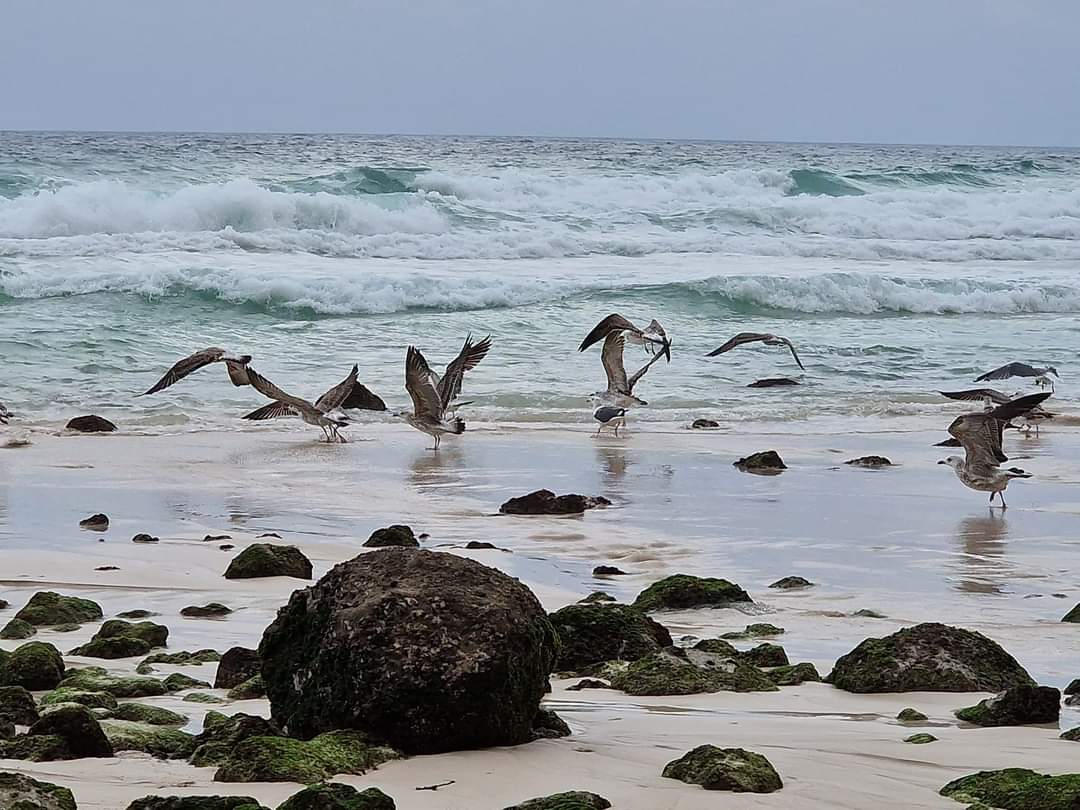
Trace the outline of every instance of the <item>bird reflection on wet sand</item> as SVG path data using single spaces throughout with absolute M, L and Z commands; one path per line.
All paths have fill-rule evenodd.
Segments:
M 969 517 L 959 523 L 956 534 L 959 550 L 956 567 L 962 569 L 962 576 L 953 584 L 957 590 L 968 593 L 989 594 L 1000 594 L 1004 592 L 1006 574 L 1010 568 L 1003 558 L 1008 534 L 1008 523 L 1002 516 L 992 515 L 981 517 Z

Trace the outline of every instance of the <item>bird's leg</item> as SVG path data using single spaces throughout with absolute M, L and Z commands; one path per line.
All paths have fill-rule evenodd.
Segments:
M 593 437 L 595 438 L 599 438 L 601 434 L 601 430 L 603 429 L 604 425 L 602 422 L 598 427 L 596 432 Z
M 619 431 L 620 423 L 618 419 L 613 421 L 613 426 L 614 436 L 617 438 L 619 435 Z
M 1003 491 L 999 491 L 998 494 L 999 500 L 1001 504 L 1001 507 L 1003 510 L 1007 508 L 1007 505 L 1004 499 Z

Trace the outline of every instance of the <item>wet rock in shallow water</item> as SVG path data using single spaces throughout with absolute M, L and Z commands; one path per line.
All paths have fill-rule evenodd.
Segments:
M 232 700 L 244 700 L 255 699 L 265 697 L 266 693 L 264 684 L 261 675 L 256 675 L 251 678 L 241 683 L 229 690 L 227 697 Z
M 776 691 L 777 687 L 755 666 L 735 659 L 715 657 L 710 666 L 702 666 L 669 650 L 645 657 L 629 665 L 625 671 L 612 675 L 611 687 L 635 696 L 657 696 L 711 693 L 722 691 L 748 692 L 753 691 Z
M 754 382 L 745 386 L 748 388 L 762 388 L 785 387 L 800 385 L 798 381 L 788 378 L 765 378 Z
M 206 713 L 202 732 L 196 737 L 196 747 L 191 757 L 191 764 L 197 767 L 217 766 L 223 763 L 234 748 L 246 739 L 253 737 L 279 737 L 284 736 L 280 729 L 270 721 L 261 717 L 240 713 L 228 716 L 212 710 Z
M 599 680 L 588 678 L 584 678 L 574 685 L 567 687 L 567 691 L 580 691 L 588 689 L 610 689 L 611 687 L 606 683 Z
M 597 794 L 581 791 L 570 791 L 532 799 L 503 809 L 506 810 L 606 810 L 612 807 L 610 802 Z
M 408 547 L 417 548 L 420 544 L 412 529 L 406 525 L 397 524 L 382 528 L 374 531 L 363 545 L 365 547 Z
M 720 427 L 719 423 L 714 420 L 704 418 L 694 419 L 691 425 L 691 429 L 715 429 Z
M 12 810 L 77 810 L 76 802 L 70 790 L 54 784 L 37 780 L 21 774 L 0 771 L 0 808 L 8 808 Z
M 230 535 L 226 534 L 207 534 L 202 538 L 202 542 L 217 542 L 232 539 Z
M 1068 730 L 1059 735 L 1060 739 L 1071 741 L 1080 741 L 1080 727 L 1075 727 Z
M 58 707 L 43 716 L 29 728 L 28 736 L 54 736 L 62 738 L 74 758 L 93 757 L 97 758 L 112 757 L 113 750 L 98 721 L 87 707 L 79 705 L 68 704 Z
M 577 671 L 591 664 L 614 659 L 633 661 L 672 645 L 672 641 L 668 631 L 635 607 L 627 605 L 583 605 L 579 604 L 566 607 L 548 616 L 560 640 L 560 646 L 556 669 Z
M 208 617 L 221 617 L 233 613 L 232 609 L 220 603 L 213 602 L 202 606 L 188 606 L 181 609 L 180 613 L 182 616 L 199 618 Z
M 941 789 L 940 794 L 966 804 L 981 802 L 995 808 L 1006 808 L 1010 810 L 1076 810 L 1080 805 L 1080 774 L 1067 774 L 1052 776 L 1037 773 L 1028 769 L 1010 768 L 1001 770 L 979 772 L 950 782 Z
M 183 715 L 161 707 L 138 703 L 121 703 L 114 708 L 111 714 L 112 719 L 163 726 L 181 726 L 186 724 L 190 718 Z
M 59 684 L 64 674 L 64 662 L 59 652 L 53 645 L 43 642 L 27 642 L 9 653 L 0 649 L 0 686 L 20 686 L 31 691 L 51 690 Z
M 214 688 L 223 689 L 230 689 L 259 674 L 261 670 L 261 663 L 257 651 L 241 647 L 232 647 L 222 655 L 215 678 Z
M 429 753 L 528 742 L 532 737 L 532 722 L 547 685 L 558 644 L 554 629 L 535 596 L 517 580 L 472 560 L 447 553 L 393 548 L 367 553 L 335 567 L 313 587 L 295 593 L 264 634 L 259 653 L 273 717 L 288 733 L 305 738 L 333 726 L 352 725 L 409 753 Z
M 721 748 L 710 745 L 703 745 L 692 750 L 679 759 L 671 762 L 665 767 L 662 775 L 666 778 L 676 779 L 692 784 L 698 784 L 708 790 L 724 790 L 736 792 L 767 793 L 775 792 L 783 787 L 782 780 L 770 762 L 762 755 L 739 748 Z
M 126 810 L 265 810 L 258 800 L 250 797 L 240 796 L 171 796 L 165 797 L 153 795 L 141 798 L 129 804 Z
M 1061 620 L 1062 622 L 1075 623 L 1080 623 L 1080 603 L 1079 603 L 1071 609 Z
M 164 679 L 163 684 L 169 692 L 177 692 L 189 689 L 210 688 L 210 684 L 208 682 L 196 679 L 181 673 L 172 673 Z
M 66 424 L 66 428 L 77 432 L 90 433 L 113 432 L 117 430 L 116 425 L 110 421 L 102 417 L 95 415 L 86 415 L 73 418 Z
M 892 462 L 888 458 L 877 455 L 870 455 L 849 460 L 844 463 L 847 465 L 870 468 L 878 468 L 892 466 Z
M 104 616 L 98 604 L 90 600 L 58 594 L 54 592 L 47 591 L 35 593 L 24 607 L 18 611 L 15 617 L 37 627 L 74 623 L 82 623 L 98 621 Z
M 905 708 L 897 714 L 896 719 L 902 722 L 923 722 L 928 719 L 926 715 L 919 711 L 913 708 Z
M 0 687 L 0 720 L 7 720 L 16 725 L 28 726 L 33 724 L 39 717 L 37 708 L 33 697 L 28 690 L 20 686 Z
M 90 666 L 74 670 L 69 670 L 59 686 L 91 692 L 107 692 L 117 698 L 133 698 L 163 695 L 168 691 L 164 683 L 154 678 L 135 676 L 111 676 L 101 667 Z
M 776 667 L 765 671 L 765 676 L 778 686 L 793 686 L 808 682 L 821 682 L 822 678 L 812 663 L 802 663 Z
M 601 496 L 584 496 L 577 494 L 569 494 L 557 496 L 549 490 L 543 489 L 507 501 L 500 506 L 500 513 L 514 515 L 554 515 L 579 514 L 589 509 L 611 505 L 610 500 Z
M 759 637 L 769 637 L 784 634 L 785 630 L 783 628 L 767 623 L 755 623 L 746 626 L 743 631 L 723 633 L 721 639 L 732 639 L 736 640 Z
M 97 513 L 80 521 L 79 526 L 83 529 L 93 531 L 103 532 L 107 530 L 109 526 L 109 518 L 104 513 Z
M 869 609 L 859 609 L 852 613 L 852 616 L 863 618 L 882 619 L 887 618 L 882 612 Z
M 786 576 L 770 584 L 768 587 L 774 589 L 782 589 L 786 590 L 812 587 L 814 583 L 800 576 Z
M 117 618 L 124 619 L 142 619 L 158 615 L 151 611 L 143 609 L 134 610 L 122 612 L 117 614 Z
M 918 733 L 905 738 L 904 738 L 903 742 L 911 744 L 925 744 L 934 742 L 938 740 L 934 735 L 927 733 Z
M 496 550 L 497 548 L 494 544 L 484 541 L 470 541 L 464 546 L 468 550 Z
M 884 637 L 866 639 L 851 652 L 839 658 L 826 681 L 843 690 L 856 693 L 923 691 L 953 692 L 996 691 L 1015 685 L 1034 685 L 1034 681 L 1016 660 L 990 639 L 978 633 L 935 623 L 923 623 Z
M 372 744 L 363 733 L 356 731 L 334 731 L 319 735 L 307 741 L 283 737 L 252 737 L 245 740 L 233 749 L 215 774 L 214 780 L 221 782 L 294 782 L 309 784 L 324 781 L 339 773 L 361 774 L 386 762 L 400 757 L 399 753 L 387 747 Z
M 722 639 L 703 639 L 695 644 L 693 649 L 708 653 L 720 655 L 733 658 L 737 658 L 740 653 L 734 646 L 727 641 Z
M 351 786 L 340 783 L 325 783 L 310 786 L 292 796 L 279 806 L 276 810 L 395 810 L 396 805 L 391 797 L 374 787 L 359 791 Z
M 159 538 L 145 533 L 140 533 L 132 536 L 132 542 L 139 544 L 150 544 L 159 542 Z
M 226 579 L 260 578 L 265 577 L 284 576 L 308 580 L 312 579 L 312 564 L 300 550 L 294 546 L 284 546 L 257 543 L 250 545 L 232 560 L 224 575 Z
M 685 609 L 703 607 L 720 607 L 735 603 L 744 603 L 752 601 L 748 594 L 736 584 L 723 579 L 713 578 L 705 578 L 682 574 L 677 574 L 657 581 L 640 593 L 634 601 L 634 606 L 644 611 L 651 611 L 669 609 Z
M 85 706 L 89 708 L 102 708 L 112 710 L 117 708 L 118 702 L 114 696 L 106 692 L 97 692 L 80 690 L 64 687 L 60 687 L 42 696 L 40 700 L 41 706 L 49 706 L 64 703 L 73 703 Z
M 18 618 L 14 618 L 7 623 L 0 631 L 0 639 L 7 640 L 23 640 L 32 636 L 36 633 L 36 628 L 32 625 Z
M 751 454 L 736 461 L 733 465 L 744 471 L 774 474 L 788 468 L 776 451 L 770 450 Z
M 538 711 L 533 723 L 533 734 L 535 739 L 558 738 L 570 736 L 572 732 L 567 723 L 552 710 L 542 708 Z
M 1060 692 L 1056 688 L 1023 684 L 1010 687 L 993 697 L 981 701 L 974 706 L 958 709 L 954 713 L 957 718 L 981 726 L 1007 726 L 1058 722 L 1060 711 Z
M 779 645 L 768 643 L 763 643 L 751 649 L 740 653 L 741 659 L 759 667 L 780 667 L 789 665 L 789 660 L 783 647 Z
M 179 759 L 189 757 L 195 746 L 195 737 L 174 727 L 136 722 L 110 719 L 102 722 L 102 727 L 114 751 L 139 751 L 160 759 Z
M 595 566 L 592 572 L 593 577 L 622 576 L 627 575 L 627 572 L 623 571 L 617 567 L 605 565 Z

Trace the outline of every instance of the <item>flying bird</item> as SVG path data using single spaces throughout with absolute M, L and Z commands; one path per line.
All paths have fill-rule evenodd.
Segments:
M 384 401 L 358 381 L 358 366 L 354 364 L 349 374 L 343 381 L 321 395 L 314 403 L 314 407 L 325 414 L 335 411 L 352 409 L 382 411 L 387 410 Z M 244 416 L 248 420 L 263 420 L 281 417 L 303 417 L 298 408 L 281 401 L 275 401 Z
M 644 329 L 640 329 L 619 314 L 612 314 L 603 319 L 589 334 L 578 348 L 583 351 L 602 339 L 603 343 L 601 357 L 607 380 L 607 390 L 593 394 L 589 397 L 594 403 L 626 409 L 634 405 L 647 405 L 645 401 L 633 395 L 633 388 L 655 362 L 663 357 L 670 361 L 670 340 L 660 324 L 654 320 Z M 624 346 L 631 335 L 640 343 L 653 350 L 653 357 L 631 377 L 627 375 L 624 362 Z
M 965 458 L 951 456 L 937 463 L 952 467 L 958 479 L 966 486 L 977 491 L 990 492 L 990 503 L 997 495 L 1003 509 L 1008 507 L 1002 496 L 1010 481 L 1017 478 L 1031 478 L 1031 474 L 1017 468 L 1001 469 L 1000 465 L 1008 460 L 1002 449 L 1002 437 L 1004 429 L 1012 418 L 1022 415 L 1049 397 L 1050 393 L 1040 393 L 1017 398 L 1001 405 L 988 412 L 962 415 L 956 418 L 948 428 L 950 435 L 959 441 L 965 452 Z
M 759 341 L 769 346 L 787 346 L 800 369 L 806 370 L 797 354 L 794 346 L 788 338 L 768 333 L 760 333 L 744 332 L 736 335 L 721 346 L 709 353 L 706 357 L 712 357 L 729 351 L 741 345 Z
M 992 411 L 995 406 L 1003 405 L 1015 399 L 995 389 L 985 388 L 949 392 L 941 391 L 942 395 L 953 400 L 970 401 L 983 401 L 985 412 Z M 1015 415 L 1024 422 L 1021 426 L 1007 425 L 1005 427 L 1017 427 L 1029 434 L 1033 426 L 1038 436 L 1040 422 L 1055 418 L 1055 414 L 1047 411 L 1040 405 L 1035 405 L 1026 411 Z
M 609 426 L 613 427 L 615 436 L 618 437 L 618 431 L 621 426 L 625 426 L 625 422 L 626 408 L 618 407 L 607 405 L 601 405 L 594 410 L 593 416 L 600 424 L 594 437 L 599 437 L 602 429 Z
M 251 355 L 232 356 L 224 348 L 210 347 L 196 352 L 178 361 L 149 389 L 138 396 L 150 395 L 169 387 L 197 370 L 214 363 L 223 362 L 234 386 L 242 386 L 251 384 L 247 374 L 247 365 L 253 359 Z
M 1053 391 L 1053 380 L 1049 378 L 1050 373 L 1055 377 L 1059 377 L 1057 369 L 1051 366 L 1043 367 L 1034 367 L 1028 364 L 1016 362 L 1012 362 L 984 374 L 976 378 L 976 382 L 1003 380 L 1013 377 L 1035 378 L 1035 383 L 1040 386 L 1047 386 Z
M 612 313 L 600 321 L 579 345 L 579 351 L 584 351 L 592 345 L 614 334 L 623 334 L 629 343 L 645 346 L 652 354 L 659 350 L 670 363 L 670 341 L 660 323 L 655 318 L 643 329 L 636 326 L 626 318 L 616 313 Z
M 470 333 L 456 358 L 448 364 L 445 374 L 441 377 L 431 369 L 421 352 L 414 346 L 408 346 L 405 365 L 405 386 L 413 402 L 413 411 L 394 414 L 405 419 L 412 427 L 433 437 L 435 441 L 434 449 L 438 450 L 443 434 L 459 435 L 464 432 L 466 425 L 465 421 L 456 416 L 455 408 L 465 404 L 456 402 L 461 391 L 465 372 L 473 369 L 484 359 L 491 346 L 490 335 L 474 344 Z M 447 412 L 454 412 L 453 418 L 446 419 Z
M 339 429 L 351 423 L 348 417 L 340 408 L 357 384 L 356 379 L 358 370 L 355 365 L 348 378 L 325 394 L 314 404 L 302 398 L 290 395 L 248 366 L 246 372 L 250 385 L 274 402 L 243 416 L 247 420 L 264 420 L 278 417 L 298 416 L 306 423 L 322 429 L 327 442 L 346 442 L 345 437 L 340 434 Z

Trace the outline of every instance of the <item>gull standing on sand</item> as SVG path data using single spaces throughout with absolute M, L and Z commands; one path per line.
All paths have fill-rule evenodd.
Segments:
M 985 412 L 992 411 L 996 406 L 1005 404 L 1015 399 L 995 389 L 983 388 L 951 392 L 939 391 L 944 396 L 954 400 L 983 402 Z M 1039 422 L 1054 419 L 1055 414 L 1047 411 L 1039 405 L 1035 405 L 1025 412 L 1017 415 L 1024 423 L 1020 426 L 1029 435 L 1033 426 L 1038 437 L 1039 434 Z
M 247 420 L 263 420 L 281 416 L 298 416 L 306 423 L 322 429 L 327 442 L 346 442 L 346 438 L 339 433 L 339 429 L 348 425 L 350 420 L 341 408 L 357 384 L 356 377 L 358 370 L 355 365 L 348 378 L 322 396 L 315 405 L 304 399 L 290 395 L 248 366 L 245 370 L 250 383 L 258 392 L 275 401 L 270 405 L 260 408 L 244 416 Z
M 634 405 L 647 405 L 645 401 L 633 395 L 634 386 L 657 360 L 664 356 L 670 363 L 670 350 L 671 342 L 663 328 L 655 319 L 644 329 L 640 329 L 621 315 L 611 314 L 605 318 L 589 333 L 578 348 L 582 352 L 603 338 L 601 358 L 607 379 L 607 390 L 590 395 L 590 400 L 600 406 L 613 406 L 617 408 L 626 409 Z M 624 363 L 624 348 L 628 339 L 645 346 L 654 353 L 652 358 L 633 375 L 628 377 Z M 595 418 L 600 419 L 598 407 L 594 413 Z
M 341 382 L 320 396 L 314 403 L 314 408 L 325 415 L 335 411 L 354 409 L 362 410 L 385 411 L 386 407 L 384 401 L 358 381 L 358 366 L 354 364 L 348 376 Z M 244 416 L 245 420 L 264 420 L 282 417 L 304 417 L 299 408 L 285 401 L 277 400 Z
M 1054 387 L 1053 380 L 1049 377 L 1050 373 L 1055 377 L 1060 377 L 1054 366 L 1034 367 L 1026 363 L 1012 362 L 984 374 L 976 378 L 976 382 L 1001 380 L 1016 377 L 1035 378 L 1035 384 L 1041 387 L 1049 387 L 1053 393 Z
M 224 362 L 232 384 L 237 387 L 251 384 L 247 371 L 247 365 L 252 360 L 252 355 L 230 355 L 224 348 L 210 347 L 196 352 L 178 361 L 166 372 L 162 378 L 149 389 L 138 396 L 144 396 L 156 393 L 171 386 L 188 375 L 208 365 L 218 362 Z
M 594 410 L 593 416 L 600 424 L 594 437 L 598 439 L 603 428 L 611 426 L 614 431 L 614 435 L 618 438 L 618 432 L 620 427 L 625 427 L 625 422 L 626 408 L 618 407 L 607 405 L 601 405 Z
M 399 412 L 394 415 L 405 419 L 414 428 L 433 437 L 435 442 L 433 449 L 438 450 L 443 434 L 459 435 L 464 432 L 467 423 L 455 415 L 450 419 L 446 419 L 447 411 L 454 412 L 457 407 L 468 403 L 457 403 L 456 400 L 461 391 L 465 372 L 475 368 L 487 354 L 491 346 L 490 335 L 474 344 L 470 333 L 456 358 L 448 364 L 444 375 L 440 378 L 430 367 L 421 352 L 414 346 L 408 347 L 405 365 L 405 386 L 413 402 L 413 412 Z
M 768 333 L 760 333 L 744 332 L 736 335 L 719 347 L 705 356 L 712 357 L 729 351 L 741 345 L 759 341 L 769 346 L 787 346 L 800 369 L 806 370 L 797 354 L 794 346 L 788 338 Z
M 965 449 L 965 459 L 953 456 L 938 462 L 952 467 L 958 479 L 966 486 L 976 491 L 989 492 L 991 505 L 996 495 L 1000 500 L 1002 509 L 1007 508 L 1003 494 L 1010 481 L 1017 478 L 1031 478 L 1031 474 L 1017 468 L 1000 469 L 1000 464 L 1009 460 L 1002 450 L 1002 436 L 1005 427 L 1012 418 L 1023 414 L 1049 397 L 1050 393 L 1039 393 L 1018 398 L 998 406 L 989 412 L 963 415 L 956 418 L 947 430 Z

